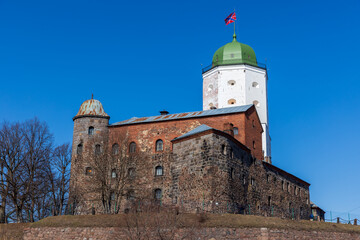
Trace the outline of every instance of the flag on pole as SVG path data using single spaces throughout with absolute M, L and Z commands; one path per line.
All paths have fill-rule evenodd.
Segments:
M 225 20 L 226 25 L 227 25 L 234 22 L 236 20 L 236 16 L 235 11 L 231 13 Z

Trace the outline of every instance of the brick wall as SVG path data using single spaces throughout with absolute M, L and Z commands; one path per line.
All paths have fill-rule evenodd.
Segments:
M 343 240 L 345 239 L 360 240 L 360 234 L 352 233 L 333 232 L 313 231 L 290 230 L 279 229 L 257 228 L 203 228 L 201 229 L 177 229 L 173 239 L 183 239 L 184 235 L 190 236 L 184 239 L 208 239 L 213 240 L 232 239 L 265 240 L 279 240 L 298 239 L 311 240 L 315 239 L 320 240 Z M 46 227 L 42 228 L 31 228 L 25 229 L 24 240 L 60 240 L 67 239 L 82 240 L 87 239 L 91 240 L 104 239 L 132 239 L 128 236 L 130 235 L 129 230 L 120 228 L 63 228 Z M 154 233 L 151 239 L 161 239 Z

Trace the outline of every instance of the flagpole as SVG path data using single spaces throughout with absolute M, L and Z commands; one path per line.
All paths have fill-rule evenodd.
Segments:
M 235 26 L 236 20 L 234 20 L 234 35 L 236 35 Z M 234 14 L 236 14 L 235 11 L 235 7 L 234 10 Z

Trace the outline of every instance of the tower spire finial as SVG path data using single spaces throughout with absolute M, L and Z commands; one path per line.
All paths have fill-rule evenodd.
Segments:
M 92 96 L 91 99 L 93 99 L 94 94 L 92 92 Z

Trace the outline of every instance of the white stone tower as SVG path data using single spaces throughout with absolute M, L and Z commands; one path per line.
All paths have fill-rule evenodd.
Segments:
M 264 132 L 262 138 L 263 153 L 266 161 L 271 163 L 271 141 L 269 133 L 268 118 L 267 83 L 267 72 L 266 67 L 257 63 L 255 52 L 250 46 L 240 43 L 236 40 L 236 36 L 234 33 L 233 41 L 223 46 L 216 51 L 213 57 L 211 66 L 203 69 L 203 110 L 208 110 L 214 108 L 225 108 L 250 104 L 254 104 L 262 124 Z

